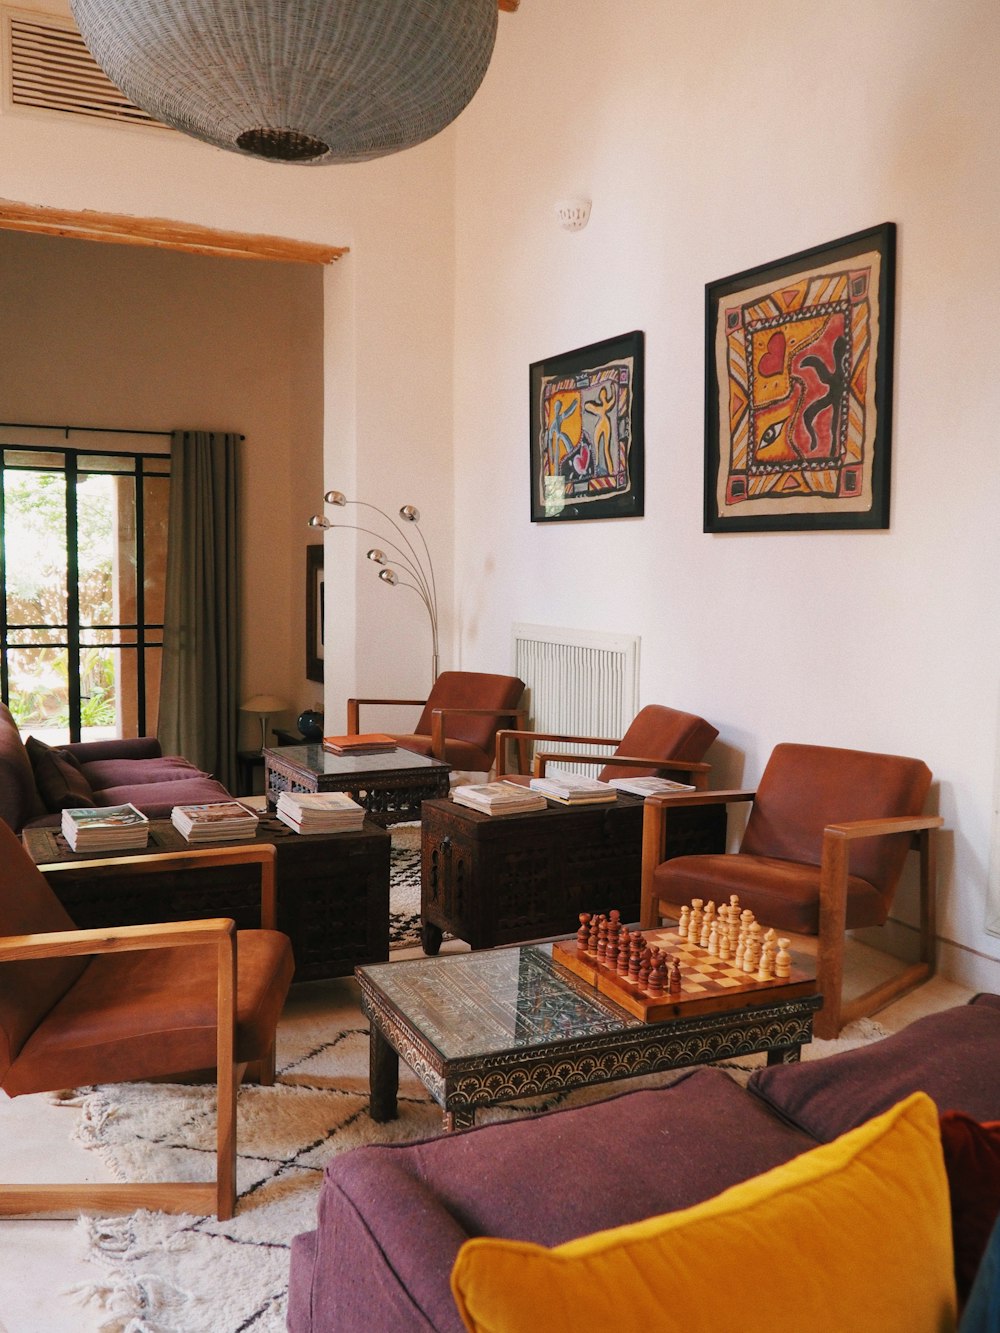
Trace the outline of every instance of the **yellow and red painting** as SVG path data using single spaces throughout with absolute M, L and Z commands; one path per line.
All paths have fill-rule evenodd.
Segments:
M 824 263 L 811 262 L 801 271 L 748 282 L 737 290 L 719 292 L 711 313 L 715 379 L 708 397 L 717 430 L 707 462 L 713 472 L 706 516 L 707 530 L 738 527 L 886 526 L 888 493 L 888 404 L 877 391 L 886 381 L 886 327 L 886 254 L 883 246 L 872 244 Z

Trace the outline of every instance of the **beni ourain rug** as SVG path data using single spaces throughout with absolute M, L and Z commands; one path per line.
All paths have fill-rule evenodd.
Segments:
M 142 1211 L 112 1219 L 81 1218 L 79 1225 L 95 1275 L 93 1281 L 77 1290 L 81 1333 L 280 1333 L 284 1331 L 290 1244 L 293 1236 L 314 1226 L 316 1201 L 323 1168 L 333 1156 L 362 1144 L 403 1142 L 443 1133 L 441 1112 L 405 1065 L 400 1066 L 399 1119 L 379 1126 L 368 1118 L 368 1031 L 353 978 L 295 986 L 278 1030 L 278 1081 L 272 1089 L 249 1085 L 241 1089 L 238 1107 L 238 1211 L 231 1221 Z M 214 1172 L 215 1090 L 213 1085 L 136 1084 L 77 1090 L 59 1098 L 73 1120 L 73 1137 L 98 1154 L 114 1179 L 209 1180 Z M 394 950 L 419 939 L 419 829 L 393 831 L 390 904 Z M 679 1076 L 676 1071 L 519 1103 L 479 1113 L 477 1123 L 490 1123 L 595 1100 L 635 1087 L 667 1084 Z M 845 1030 L 838 1042 L 815 1042 L 802 1053 L 810 1059 L 886 1035 L 876 1022 L 864 1020 Z M 762 1056 L 724 1066 L 743 1082 Z

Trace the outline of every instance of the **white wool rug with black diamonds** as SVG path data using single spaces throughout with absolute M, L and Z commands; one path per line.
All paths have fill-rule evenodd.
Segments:
M 295 1234 L 314 1228 L 317 1192 L 325 1163 L 337 1154 L 366 1143 L 402 1142 L 443 1133 L 441 1111 L 402 1064 L 398 1120 L 378 1126 L 368 1117 L 368 1031 L 352 978 L 293 987 L 278 1033 L 278 1081 L 273 1088 L 243 1087 L 238 1104 L 238 1210 L 233 1220 L 139 1212 L 118 1219 L 80 1220 L 95 1279 L 74 1293 L 81 1304 L 80 1333 L 281 1333 L 285 1326 L 290 1243 Z M 210 1179 L 214 1171 L 215 1095 L 214 1086 L 140 1085 L 89 1089 L 66 1104 L 75 1106 L 75 1136 L 99 1154 L 116 1179 Z M 476 1118 L 481 1124 L 596 1100 L 635 1086 L 666 1085 L 678 1076 L 674 1071 L 485 1111 Z M 876 1023 L 865 1020 L 846 1030 L 838 1042 L 815 1042 L 803 1052 L 809 1059 L 886 1035 Z M 761 1056 L 729 1067 L 742 1080 Z

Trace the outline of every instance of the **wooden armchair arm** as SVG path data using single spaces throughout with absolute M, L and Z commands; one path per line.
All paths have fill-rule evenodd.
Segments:
M 205 867 L 260 863 L 261 906 L 260 923 L 262 929 L 277 929 L 276 850 L 270 843 L 254 843 L 229 847 L 195 848 L 180 851 L 47 864 L 39 867 L 46 878 L 66 873 L 77 875 L 94 871 L 103 876 L 165 873 L 195 867 Z
M 360 735 L 359 716 L 360 705 L 399 705 L 423 707 L 426 703 L 426 699 L 374 698 L 348 698 L 347 703 L 347 726 L 346 735 Z
M 431 747 L 433 755 L 439 759 L 444 759 L 445 725 L 447 718 L 451 716 L 486 716 L 517 721 L 523 721 L 526 717 L 525 711 L 518 708 L 495 709 L 454 706 L 445 706 L 431 710 Z
M 615 747 L 621 743 L 621 739 L 579 736 L 531 731 L 520 727 L 516 729 L 504 729 L 497 732 L 496 739 L 496 773 L 498 779 L 510 771 L 521 772 L 526 765 L 527 743 L 540 740 Z M 507 766 L 507 743 L 511 740 L 517 742 L 519 766 L 516 770 L 510 770 Z
M 50 932 L 0 938 L 0 962 L 20 960 L 106 954 L 160 948 L 188 947 L 221 943 L 235 935 L 235 922 L 227 918 L 207 918 L 201 920 L 120 927 Z

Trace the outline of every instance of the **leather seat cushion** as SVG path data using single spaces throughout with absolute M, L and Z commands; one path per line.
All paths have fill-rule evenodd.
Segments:
M 492 756 L 488 756 L 482 749 L 472 743 L 445 735 L 446 760 L 452 768 L 481 772 L 488 772 L 493 762 Z M 416 735 L 394 735 L 393 739 L 399 747 L 430 758 L 434 758 L 430 736 Z
M 12 1064 L 2 1085 L 10 1096 L 101 1082 L 113 1083 L 213 1068 L 216 1061 L 216 997 L 217 949 L 212 945 L 127 952 L 94 957 L 85 971 L 31 1035 Z M 238 936 L 238 985 L 235 1057 L 238 1063 L 252 1061 L 265 1056 L 295 968 L 289 938 L 275 931 L 239 931 Z
M 662 863 L 654 871 L 654 884 L 661 899 L 677 906 L 688 904 L 695 897 L 720 904 L 728 901 L 731 894 L 738 894 L 742 908 L 749 908 L 763 926 L 800 934 L 817 935 L 819 927 L 819 867 L 770 857 L 738 853 L 725 855 L 703 855 L 678 857 Z M 849 876 L 846 926 L 850 929 L 883 924 L 886 916 L 885 900 L 869 883 L 855 876 Z

